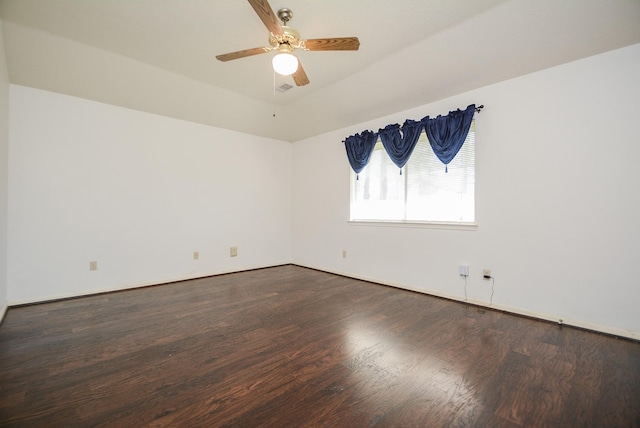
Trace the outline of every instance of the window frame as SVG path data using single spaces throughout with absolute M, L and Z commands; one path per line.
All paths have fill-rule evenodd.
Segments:
M 348 225 L 355 226 L 386 227 L 400 227 L 437 229 L 460 230 L 465 230 L 469 231 L 476 230 L 478 226 L 477 219 L 477 213 L 474 214 L 474 221 L 469 222 L 463 221 L 422 220 L 383 219 L 351 219 L 351 211 L 354 198 L 354 194 L 357 174 L 350 168 L 349 197 L 349 216 Z M 476 183 L 474 177 L 474 197 L 473 202 L 475 213 L 476 201 Z M 476 171 L 475 158 L 475 134 L 474 137 L 474 176 Z M 475 123 L 472 123 L 470 131 L 475 133 Z M 423 130 L 420 140 L 426 139 Z M 426 144 L 429 144 L 427 139 Z

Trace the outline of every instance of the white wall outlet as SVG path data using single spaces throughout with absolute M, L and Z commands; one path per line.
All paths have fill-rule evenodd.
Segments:
M 193 254 L 193 258 L 194 260 L 198 260 L 199 258 L 199 253 L 198 251 L 194 251 Z
M 491 274 L 491 270 L 489 269 L 483 269 L 483 278 L 486 279 L 490 279 L 492 277 Z
M 96 271 L 98 268 L 98 262 L 96 261 L 90 261 L 89 264 L 89 270 L 92 271 Z
M 462 276 L 469 276 L 469 266 L 467 265 L 459 265 L 459 275 Z
M 342 250 L 342 256 L 343 258 L 347 258 L 347 250 Z
M 232 246 L 231 248 L 230 246 L 230 257 L 237 257 L 238 253 L 238 248 L 236 246 Z

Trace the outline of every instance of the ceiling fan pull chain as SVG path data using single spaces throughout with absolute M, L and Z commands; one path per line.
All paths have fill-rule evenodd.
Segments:
M 273 74 L 273 93 L 274 99 L 276 96 L 276 73 L 274 69 Z M 272 117 L 274 118 L 276 117 L 275 106 L 275 102 L 273 108 L 274 106 Z

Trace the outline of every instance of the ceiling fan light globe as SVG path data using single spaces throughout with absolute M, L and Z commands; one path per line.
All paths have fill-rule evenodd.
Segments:
M 287 76 L 292 74 L 296 72 L 298 68 L 298 59 L 293 55 L 289 53 L 279 53 L 273 57 L 272 62 L 273 68 L 275 72 L 282 75 Z

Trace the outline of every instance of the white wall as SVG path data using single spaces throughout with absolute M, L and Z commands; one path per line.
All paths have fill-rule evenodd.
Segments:
M 286 263 L 291 261 L 290 247 L 292 150 L 291 144 L 16 85 L 10 85 L 8 255 L 9 304 L 37 301 Z M 229 246 L 237 246 L 239 254 L 235 259 L 229 256 Z M 91 260 L 98 261 L 98 271 L 88 271 Z M 193 251 L 200 251 L 200 260 L 193 260 Z
M 252 134 L 287 140 L 290 134 L 285 115 L 272 116 L 274 108 L 271 104 L 259 101 L 116 53 L 101 49 L 44 31 L 6 21 L 5 26 L 7 37 L 7 60 L 14 71 L 11 82 L 18 85 L 47 89 L 51 91 L 143 111 L 237 131 L 245 130 L 247 122 L 251 123 Z M 271 96 L 271 70 L 269 62 L 265 61 L 265 92 Z M 215 74 L 217 62 L 212 59 L 212 52 L 206 64 L 207 73 Z
M 457 275 L 459 263 L 471 265 L 467 288 L 470 301 L 487 305 L 491 298 L 491 282 L 481 279 L 482 268 L 491 268 L 495 279 L 493 306 L 513 311 L 640 339 L 638 308 L 640 284 L 635 268 L 640 260 L 640 182 L 638 126 L 640 90 L 640 45 L 635 45 L 472 91 L 408 111 L 295 143 L 292 245 L 294 263 L 457 299 L 464 300 L 464 281 Z M 476 118 L 476 212 L 479 229 L 471 231 L 349 225 L 349 168 L 342 141 L 348 135 L 367 129 L 377 130 L 385 125 L 466 107 L 470 102 L 487 106 Z M 342 258 L 342 249 L 348 250 L 348 258 Z
M 8 162 L 8 128 L 9 106 L 9 84 L 2 32 L 2 23 L 0 20 L 0 321 L 2 320 L 7 308 L 7 220 Z
M 464 283 L 456 272 L 462 262 L 472 267 L 467 289 L 470 301 L 489 304 L 492 283 L 481 280 L 481 268 L 491 268 L 496 279 L 492 306 L 639 339 L 640 323 L 636 308 L 640 293 L 634 267 L 640 256 L 640 170 L 635 166 L 640 156 L 636 127 L 640 94 L 640 44 L 482 88 L 394 115 L 298 142 L 294 145 L 10 84 L 7 294 L 10 305 L 291 262 L 457 299 L 464 298 Z M 477 117 L 477 231 L 468 231 L 399 227 L 354 226 L 349 224 L 349 168 L 341 140 L 353 133 L 466 106 L 471 102 L 487 106 Z M 6 73 L 0 75 L 0 121 L 6 120 Z M 0 166 L 7 163 L 6 137 L 0 136 Z M 231 245 L 239 246 L 239 258 L 230 258 L 228 252 Z M 88 271 L 89 260 L 98 260 L 99 271 Z M 0 193 L 7 188 L 5 174 L 0 173 Z M 0 213 L 7 208 L 7 199 L 0 194 Z M 200 260 L 192 260 L 192 251 L 200 251 Z M 0 300 L 6 284 L 0 276 Z

